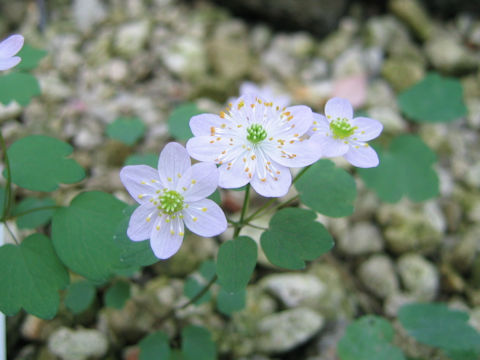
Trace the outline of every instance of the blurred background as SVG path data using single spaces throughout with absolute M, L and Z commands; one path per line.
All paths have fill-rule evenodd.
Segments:
M 58 204 L 65 204 L 84 189 L 109 191 L 124 201 L 130 202 L 117 173 L 132 155 L 147 155 L 154 160 L 167 141 L 187 139 L 181 130 L 174 135 L 169 121 L 175 109 L 188 103 L 198 111 L 219 113 L 229 97 L 238 95 L 241 84 L 247 81 L 271 88 L 277 94 L 290 96 L 293 104 L 305 104 L 320 113 L 329 97 L 347 97 L 358 111 L 382 122 L 385 130 L 378 142 L 386 145 L 393 137 L 408 133 L 418 134 L 438 156 L 434 167 L 439 177 L 439 196 L 419 203 L 405 198 L 395 203 L 384 202 L 357 177 L 358 195 L 353 216 L 343 218 L 318 217 L 335 238 L 336 248 L 301 271 L 291 272 L 273 268 L 262 255 L 248 291 L 246 308 L 229 316 L 218 312 L 212 302 L 192 307 L 159 325 L 156 321 L 184 297 L 184 286 L 204 262 L 213 259 L 219 247 L 218 241 L 189 235 L 177 256 L 126 277 L 130 293 L 118 309 L 107 305 L 103 297 L 108 285 L 97 287 L 87 306 L 76 313 L 63 304 L 57 318 L 48 322 L 23 313 L 8 319 L 8 348 L 11 359 L 118 359 L 133 360 L 139 358 L 138 342 L 154 328 L 167 332 L 174 345 L 184 324 L 201 324 L 212 331 L 221 359 L 278 359 L 337 360 L 336 346 L 348 323 L 362 314 L 372 313 L 395 319 L 400 306 L 411 301 L 442 301 L 470 313 L 472 325 L 480 331 L 480 75 L 480 2 L 468 0 L 398 0 L 380 1 L 268 0 L 190 1 L 160 0 L 37 0 L 0 1 L 0 37 L 15 33 L 24 35 L 28 44 L 48 52 L 34 72 L 43 92 L 23 108 L 19 104 L 0 105 L 0 124 L 8 144 L 29 134 L 51 134 L 75 146 L 74 158 L 87 170 L 89 178 L 77 186 L 59 189 L 54 195 Z M 399 108 L 397 96 L 420 81 L 432 71 L 460 82 L 467 114 L 451 123 L 412 123 Z M 145 126 L 138 140 L 129 145 L 108 135 L 106 128 L 120 117 L 138 117 Z M 438 352 L 410 340 L 398 326 L 395 341 L 413 359 L 443 359 Z M 232 191 L 221 191 L 222 205 L 232 215 L 240 210 L 243 194 Z M 337 165 L 355 173 L 345 161 L 335 159 Z M 243 231 L 257 240 L 261 231 Z M 257 224 L 267 228 L 269 217 L 260 219 Z M 253 198 L 253 207 L 260 205 L 263 199 Z M 23 237 L 27 230 L 15 229 Z

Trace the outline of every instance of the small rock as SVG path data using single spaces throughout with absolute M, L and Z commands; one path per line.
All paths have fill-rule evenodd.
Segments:
M 302 344 L 311 338 L 322 329 L 324 322 L 323 316 L 310 309 L 301 307 L 296 309 L 287 310 L 277 313 L 268 316 L 259 321 L 257 328 L 258 332 L 258 336 L 256 340 L 256 346 L 260 351 L 268 353 L 280 353 L 288 351 Z
M 143 48 L 146 44 L 149 36 L 150 28 L 150 24 L 148 20 L 140 21 L 124 24 L 119 27 L 115 36 L 114 45 L 115 50 L 120 54 L 128 58 L 132 58 L 136 56 Z
M 73 5 L 73 18 L 76 23 L 78 28 L 83 32 L 87 32 L 93 29 L 94 26 L 105 19 L 107 15 L 105 8 L 102 2 L 98 0 L 74 0 Z
M 424 65 L 422 64 L 410 59 L 398 58 L 390 58 L 384 62 L 381 72 L 383 76 L 398 93 L 410 87 L 420 81 L 425 75 Z
M 373 293 L 380 298 L 386 298 L 391 295 L 398 292 L 399 284 L 395 272 L 393 264 L 390 258 L 384 255 L 374 255 L 361 264 L 359 270 L 359 274 L 360 278 L 366 287 Z
M 265 277 L 261 282 L 261 286 L 267 290 L 282 301 L 284 305 L 290 308 L 301 306 L 310 306 L 315 304 L 318 300 L 327 290 L 325 286 L 317 277 L 308 274 L 290 273 L 286 273 L 282 274 L 276 274 Z
M 377 120 L 381 122 L 384 127 L 384 131 L 389 133 L 396 134 L 403 133 L 407 128 L 407 123 L 399 113 L 389 106 L 376 106 L 368 108 L 367 112 L 369 117 Z
M 74 330 L 64 327 L 62 327 L 52 334 L 49 340 L 48 345 L 50 351 L 63 360 L 85 360 L 89 358 L 93 358 L 98 359 L 103 357 L 106 353 L 108 349 L 108 343 L 104 334 L 97 330 L 91 329 L 84 329 Z
M 373 225 L 367 222 L 360 222 L 354 224 L 346 233 L 345 235 L 338 238 L 339 249 L 346 254 L 351 255 L 358 255 L 381 251 L 383 248 L 383 241 L 379 230 Z
M 6 105 L 2 103 L 0 103 L 0 122 L 14 118 L 18 117 L 22 112 L 22 107 L 15 101 L 13 101 Z
M 425 40 L 429 38 L 434 30 L 434 26 L 432 21 L 419 2 L 415 0 L 389 0 L 389 6 L 391 11 L 408 25 L 420 39 Z
M 397 261 L 400 277 L 402 282 L 409 294 L 410 294 L 418 301 L 431 301 L 436 297 L 439 286 L 439 276 L 437 270 L 433 264 L 418 254 L 405 254 Z

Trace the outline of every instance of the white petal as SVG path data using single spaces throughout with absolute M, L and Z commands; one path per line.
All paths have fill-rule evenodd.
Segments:
M 221 165 L 219 169 L 219 177 L 218 186 L 225 188 L 237 188 L 245 185 L 251 180 L 250 173 L 253 178 L 253 171 L 255 171 L 254 165 L 250 165 L 252 168 L 247 169 L 250 171 L 245 171 L 245 166 L 243 162 L 241 157 L 238 158 L 228 163 Z
M 185 224 L 189 230 L 198 235 L 205 237 L 209 237 L 218 235 L 224 232 L 227 227 L 227 222 L 224 214 L 221 208 L 216 203 L 209 199 L 204 199 L 199 201 L 187 204 L 190 205 L 182 211 Z
M 213 193 L 218 186 L 219 172 L 215 164 L 211 162 L 204 162 L 195 164 L 183 175 L 178 184 L 177 191 L 181 193 L 184 197 L 185 202 L 194 202 L 205 198 Z
M 176 189 L 178 181 L 181 177 L 191 166 L 191 160 L 185 148 L 181 145 L 172 141 L 166 145 L 160 154 L 158 165 L 158 171 L 162 184 L 166 187 L 173 190 Z
M 11 57 L 18 53 L 23 46 L 24 42 L 24 39 L 22 35 L 15 34 L 0 42 L 0 58 L 6 58 Z
M 333 120 L 338 118 L 342 119 L 345 118 L 350 121 L 353 117 L 353 108 L 349 101 L 346 99 L 336 97 L 327 101 L 325 108 L 325 114 L 329 120 Z
M 4 59 L 0 58 L 0 71 L 7 70 L 17 65 L 21 60 L 21 58 L 17 56 L 13 57 L 7 58 Z
M 223 137 L 201 136 L 196 136 L 196 137 L 189 139 L 186 145 L 187 150 L 191 157 L 197 160 L 202 161 L 209 161 L 218 162 L 218 158 L 221 157 L 222 151 L 226 151 L 229 147 L 233 147 L 230 145 L 229 139 Z
M 154 224 L 158 218 L 155 207 L 148 203 L 149 204 L 143 204 L 136 208 L 132 214 L 130 218 L 128 227 L 127 231 L 127 235 L 131 240 L 136 241 L 142 241 L 150 238 L 151 232 Z
M 257 171 L 251 182 L 252 186 L 257 193 L 265 197 L 280 197 L 285 195 L 288 191 L 291 184 L 291 174 L 288 168 L 280 165 L 271 163 L 275 168 L 273 177 L 269 172 L 265 177 L 261 172 Z
M 311 164 L 317 161 L 322 155 L 322 149 L 318 142 L 307 140 L 300 141 L 295 141 L 292 143 L 287 142 L 281 148 L 269 146 L 268 156 L 272 158 L 276 162 L 284 166 L 291 167 L 303 167 Z
M 166 217 L 162 216 L 152 229 L 151 233 L 150 244 L 155 256 L 160 259 L 166 259 L 174 255 L 178 251 L 182 244 L 184 235 L 184 225 L 182 220 L 178 217 L 169 221 L 171 222 L 166 222 Z
M 335 139 L 329 134 L 325 134 L 319 133 L 312 136 L 311 141 L 316 142 L 320 146 L 322 155 L 324 157 L 332 157 L 343 156 L 349 149 L 349 145 L 344 143 L 346 142 L 341 139 Z
M 130 165 L 122 168 L 120 172 L 120 178 L 123 184 L 129 193 L 137 202 L 142 203 L 148 202 L 148 201 L 158 188 L 161 187 L 158 171 L 146 165 Z
M 368 141 L 373 139 L 379 136 L 383 129 L 383 125 L 378 121 L 370 118 L 364 117 L 357 117 L 352 120 L 351 125 L 358 128 L 353 136 L 360 141 Z
M 349 151 L 344 155 L 345 159 L 353 165 L 357 167 L 364 168 L 376 167 L 379 163 L 379 159 L 377 154 L 374 149 L 366 144 L 358 144 L 350 147 Z
M 266 130 L 269 137 L 279 138 L 285 140 L 287 140 L 293 136 L 298 137 L 303 135 L 312 127 L 313 121 L 313 111 L 308 107 L 303 105 L 287 107 L 281 114 L 290 114 L 288 115 L 283 115 L 280 123 L 276 117 L 272 117 L 272 121 L 267 123 Z
M 190 119 L 190 126 L 192 133 L 196 136 L 210 136 L 212 133 L 212 127 L 217 128 L 221 128 L 223 123 L 224 124 L 227 122 L 219 116 L 214 114 L 201 114 L 194 116 Z

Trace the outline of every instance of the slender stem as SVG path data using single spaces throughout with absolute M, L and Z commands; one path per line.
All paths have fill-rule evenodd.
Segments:
M 247 184 L 246 187 L 245 192 L 243 205 L 241 213 L 239 222 L 236 224 L 233 237 L 236 238 L 240 232 L 241 229 L 244 224 L 244 221 L 245 215 L 247 211 L 249 199 L 250 188 L 250 184 Z
M 5 141 L 2 133 L 0 130 L 0 146 L 3 152 L 6 170 L 7 178 L 5 193 L 5 197 L 3 205 L 3 215 L 1 221 L 5 222 L 5 220 L 9 215 L 11 203 L 11 173 L 10 164 L 8 156 Z
M 5 316 L 1 311 L 0 313 L 0 360 L 6 360 L 6 323 Z M 3 224 L 0 223 L 0 245 L 1 247 L 4 243 L 4 233 Z M 6 290 L 1 290 L 4 291 Z
M 5 227 L 8 231 L 10 235 L 16 244 L 19 245 L 19 242 L 12 231 L 8 225 L 6 221 L 4 223 Z
M 31 209 L 24 211 L 25 212 L 15 213 L 13 217 L 18 217 L 23 216 L 29 214 L 33 212 L 59 208 L 61 206 L 55 205 L 52 205 L 48 206 L 44 206 Z

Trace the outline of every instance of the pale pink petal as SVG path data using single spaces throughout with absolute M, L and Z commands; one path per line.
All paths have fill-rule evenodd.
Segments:
M 130 218 L 128 227 L 127 231 L 127 235 L 131 240 L 136 241 L 142 241 L 150 238 L 150 236 L 153 226 L 157 219 L 156 211 L 155 207 L 148 203 L 147 204 L 143 204 L 136 208 Z
M 0 58 L 6 58 L 11 57 L 18 53 L 23 46 L 24 42 L 24 37 L 21 35 L 15 34 L 0 42 Z
M 122 168 L 120 172 L 120 178 L 123 184 L 131 196 L 139 203 L 143 203 L 148 202 L 152 195 L 161 186 L 159 178 L 158 171 L 146 165 L 130 165 Z
M 374 149 L 366 144 L 362 144 L 360 143 L 355 146 L 351 146 L 348 152 L 344 155 L 345 159 L 353 165 L 357 167 L 364 168 L 376 167 L 379 163 L 379 159 L 377 154 Z
M 340 118 L 341 119 L 345 118 L 350 121 L 353 117 L 353 107 L 347 99 L 335 97 L 327 101 L 325 108 L 325 114 L 330 121 Z
M 311 164 L 317 161 L 322 155 L 322 149 L 318 142 L 307 140 L 300 141 L 295 141 L 292 143 L 287 142 L 280 148 L 270 145 L 267 152 L 269 157 L 271 157 L 276 162 L 287 167 L 303 167 Z
M 313 123 L 313 111 L 308 107 L 303 105 L 299 105 L 286 108 L 283 114 L 289 114 L 282 117 L 283 121 L 279 124 L 276 118 L 272 118 L 270 122 L 267 122 L 265 129 L 269 137 L 284 139 L 287 139 L 293 136 L 299 137 L 305 134 L 311 127 Z
M 202 114 L 194 116 L 190 119 L 190 126 L 192 133 L 196 136 L 211 136 L 213 131 L 211 127 L 217 128 L 221 128 L 223 123 L 225 125 L 225 119 L 223 119 L 219 116 L 214 114 Z
M 219 172 L 219 177 L 218 186 L 225 188 L 236 188 L 241 187 L 247 184 L 251 179 L 248 174 L 253 174 L 254 168 L 250 169 L 249 167 L 249 172 L 245 171 L 245 166 L 240 156 L 231 162 L 223 164 L 218 168 Z
M 383 129 L 383 125 L 378 121 L 370 118 L 364 117 L 357 117 L 352 120 L 351 125 L 358 128 L 353 136 L 360 141 L 368 141 L 373 139 L 379 136 Z
M 161 152 L 158 163 L 158 171 L 160 179 L 164 187 L 166 187 L 172 190 L 176 189 L 178 181 L 181 177 L 191 166 L 191 160 L 185 148 L 178 143 L 172 142 L 166 145 Z
M 7 58 L 4 59 L 0 58 L 0 71 L 7 70 L 17 65 L 21 60 L 21 58 L 17 56 L 13 57 Z
M 199 236 L 208 237 L 219 235 L 225 231 L 227 227 L 227 222 L 224 214 L 221 208 L 213 201 L 209 199 L 205 199 L 190 203 L 189 203 L 187 208 L 183 209 L 182 212 L 184 216 L 184 222 L 188 229 Z
M 205 198 L 212 194 L 218 186 L 219 173 L 215 164 L 211 162 L 202 162 L 194 165 L 183 175 L 178 184 L 177 191 L 183 195 L 185 202 L 194 202 Z
M 266 175 L 257 171 L 251 182 L 252 186 L 257 193 L 265 197 L 280 197 L 286 195 L 290 187 L 291 183 L 291 174 L 288 168 L 278 164 L 273 164 L 274 168 L 275 175 L 273 176 L 269 173 Z
M 344 140 L 340 139 L 335 139 L 330 135 L 319 133 L 312 136 L 311 141 L 316 142 L 320 146 L 321 152 L 323 157 L 327 157 L 329 158 L 333 157 L 342 156 L 349 150 L 349 145 L 345 144 Z
M 165 216 L 162 216 L 152 229 L 151 231 L 150 244 L 155 256 L 160 259 L 166 259 L 174 255 L 178 251 L 182 244 L 184 235 L 184 225 L 182 220 L 177 217 L 169 222 L 165 222 Z
M 202 161 L 211 161 L 216 162 L 221 155 L 222 151 L 226 150 L 230 145 L 229 139 L 222 137 L 221 138 L 209 136 L 197 136 L 188 140 L 186 146 L 187 150 L 191 157 L 197 160 Z

